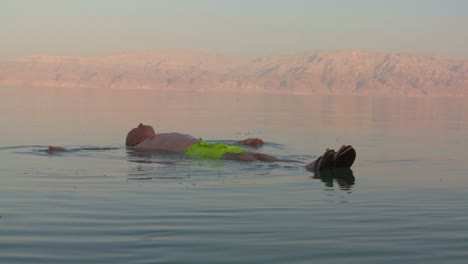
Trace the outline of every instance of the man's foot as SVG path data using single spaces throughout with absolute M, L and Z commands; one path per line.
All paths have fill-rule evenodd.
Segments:
M 335 159 L 334 158 L 335 153 L 334 150 L 327 149 L 324 154 L 314 161 L 306 166 L 306 169 L 310 171 L 315 172 L 325 169 L 330 169 L 334 168 Z
M 335 153 L 334 157 L 335 167 L 338 168 L 350 168 L 354 162 L 356 157 L 356 152 L 354 148 L 352 146 L 348 145 L 347 146 L 344 145 Z
M 330 169 L 334 167 L 335 160 L 334 159 L 334 154 L 335 154 L 334 150 L 327 149 L 323 155 L 322 155 L 317 164 L 317 170 L 328 169 Z
M 244 145 L 259 146 L 264 144 L 264 141 L 258 138 L 250 138 L 237 142 L 240 144 Z

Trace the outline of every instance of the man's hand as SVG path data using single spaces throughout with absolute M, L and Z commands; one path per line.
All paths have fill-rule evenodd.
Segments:
M 258 138 L 249 138 L 238 142 L 239 144 L 246 145 L 256 146 L 260 146 L 264 144 L 264 141 Z
M 48 151 L 49 153 L 60 152 L 65 151 L 65 149 L 61 147 L 55 146 L 50 146 L 48 147 Z

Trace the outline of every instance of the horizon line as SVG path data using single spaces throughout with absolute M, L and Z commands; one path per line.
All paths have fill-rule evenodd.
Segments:
M 135 49 L 121 50 L 111 51 L 94 55 L 57 55 L 44 53 L 40 54 L 34 54 L 22 56 L 10 57 L 0 57 L 0 60 L 13 60 L 40 57 L 63 58 L 98 58 L 122 54 L 154 53 L 156 52 L 179 53 L 189 53 L 211 55 L 215 55 L 238 58 L 252 58 L 276 56 L 288 56 L 315 53 L 328 53 L 351 52 L 371 53 L 378 54 L 405 55 L 430 57 L 445 58 L 455 60 L 468 60 L 468 58 L 463 58 L 463 56 L 453 57 L 455 56 L 442 53 L 430 52 L 419 52 L 397 51 L 381 51 L 368 49 L 348 48 L 341 49 L 336 49 L 332 50 L 322 49 L 313 49 L 294 52 L 274 52 L 266 54 L 253 54 L 249 55 L 245 54 L 234 54 L 218 52 L 213 52 L 197 49 L 143 49 L 139 50 Z

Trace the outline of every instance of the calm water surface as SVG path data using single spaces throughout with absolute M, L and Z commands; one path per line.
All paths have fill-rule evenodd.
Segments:
M 45 90 L 1 88 L 0 93 L 1 132 L 0 145 L 0 263 L 464 263 L 468 258 L 468 162 L 466 152 L 468 148 L 468 107 L 464 98 L 323 97 L 288 95 L 215 94 L 141 91 Z M 131 151 L 123 146 L 125 134 L 139 122 L 151 124 L 160 132 L 179 131 L 209 140 L 228 143 L 249 137 L 259 137 L 268 142 L 258 151 L 296 160 L 300 163 L 250 163 L 190 159 L 163 153 Z M 323 175 L 314 175 L 304 170 L 301 165 L 314 159 L 328 147 L 337 148 L 343 144 L 352 144 L 358 150 L 358 158 L 351 171 L 337 171 Z M 71 151 L 51 155 L 44 151 L 48 145 L 62 145 Z

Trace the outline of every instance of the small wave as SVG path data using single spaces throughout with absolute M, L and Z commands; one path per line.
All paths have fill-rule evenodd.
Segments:
M 89 151 L 101 151 L 116 150 L 124 148 L 122 147 L 109 147 L 111 146 L 106 147 L 88 146 L 66 146 L 64 147 L 63 148 L 63 152 L 70 152 Z M 44 147 L 43 145 L 42 148 L 35 151 L 38 151 L 49 152 L 49 146 Z
M 45 146 L 37 145 L 22 145 L 20 146 L 10 146 L 0 147 L 0 151 L 7 150 L 12 150 L 28 148 L 40 148 Z
M 167 176 L 165 177 L 135 177 L 127 178 L 127 181 L 140 180 L 180 180 L 187 179 L 184 177 L 171 176 Z

